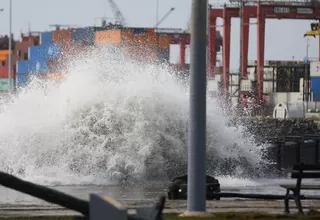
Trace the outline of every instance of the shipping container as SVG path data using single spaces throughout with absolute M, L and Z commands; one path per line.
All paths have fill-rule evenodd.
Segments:
M 154 34 L 147 34 L 147 36 L 146 40 L 147 44 L 156 45 L 158 44 L 158 36 Z
M 313 77 L 319 77 L 320 75 L 320 61 L 312 61 L 314 62 L 310 62 L 310 76 Z
M 72 40 L 78 42 L 78 41 L 81 42 L 90 43 L 94 43 L 95 36 L 94 29 L 93 27 L 88 27 L 86 28 L 78 28 L 73 30 L 72 33 Z
M 54 43 L 52 41 L 52 33 L 51 31 L 49 32 L 42 32 L 40 35 L 40 44 L 42 45 L 46 44 L 50 44 Z
M 64 30 L 57 30 L 52 32 L 52 42 L 55 44 L 64 44 L 72 41 L 72 29 L 68 29 Z
M 0 50 L 0 56 L 6 56 L 10 54 L 9 50 Z
M 3 55 L 1 56 L 0 57 L 0 61 L 6 61 L 7 57 L 8 56 Z
M 120 44 L 121 42 L 121 30 L 108 30 L 110 31 L 96 32 L 95 33 L 95 43 L 98 44 Z
M 21 42 L 17 42 L 16 45 L 14 52 L 14 53 L 16 56 L 17 60 L 27 60 L 28 58 L 28 49 L 30 46 L 34 46 L 35 45 L 34 42 L 30 41 L 23 41 Z
M 310 86 L 312 97 L 312 101 L 316 102 L 320 101 L 320 76 L 316 76 L 318 77 L 311 77 L 310 82 Z
M 276 91 L 275 84 L 275 82 L 273 81 L 263 81 L 263 93 L 265 94 L 274 93 L 272 92 Z
M 7 78 L 0 78 L 0 91 L 6 91 L 10 89 L 10 80 Z
M 145 33 L 148 35 L 155 35 L 156 33 L 154 28 L 145 28 Z
M 60 54 L 57 58 L 62 60 L 66 63 L 73 60 L 73 59 L 79 55 L 83 54 L 84 53 L 88 50 L 88 47 L 86 47 L 80 42 L 70 42 L 70 43 L 62 45 L 61 44 L 60 50 Z M 59 70 L 58 72 L 60 72 Z
M 45 77 L 48 79 L 59 79 L 57 80 L 65 79 L 65 75 L 61 73 L 49 73 L 51 74 L 47 74 Z
M 48 71 L 48 66 L 47 59 L 45 58 L 41 59 L 33 60 L 28 60 L 28 72 L 31 73 L 47 73 Z
M 129 28 L 130 31 L 135 35 L 145 35 L 146 31 L 145 32 L 145 28 Z
M 244 80 L 244 79 L 240 81 L 240 91 L 252 91 L 253 87 L 252 89 L 252 81 L 250 80 Z
M 168 63 L 170 58 L 170 51 L 171 50 L 167 49 L 158 48 L 158 60 L 161 62 Z
M 167 49 L 171 47 L 170 46 L 172 38 L 170 35 L 166 35 L 168 36 L 158 36 L 158 43 L 157 43 L 159 47 L 163 49 Z
M 16 63 L 16 73 L 27 73 L 29 71 L 29 67 L 28 66 L 29 62 L 26 60 L 18 60 Z
M 58 44 L 45 44 L 47 45 L 33 46 L 29 47 L 28 52 L 28 57 L 30 60 L 43 59 L 43 58 L 50 59 L 48 58 L 53 59 L 59 56 L 60 50 L 60 45 Z
M 146 35 L 135 35 L 134 37 L 133 35 L 132 43 L 137 44 L 141 44 L 146 45 L 147 41 L 147 39 Z
M 27 86 L 28 84 L 28 73 L 26 72 L 24 73 L 17 73 L 16 80 L 16 86 L 19 88 L 23 88 Z
M 63 68 L 64 67 L 66 66 L 65 59 L 59 58 L 55 58 L 57 59 L 49 59 L 48 62 L 48 73 L 53 73 L 62 72 Z
M 8 66 L 0 66 L 0 78 L 8 78 L 9 69 Z M 11 76 L 14 77 L 15 75 L 14 69 L 12 67 L 12 72 Z

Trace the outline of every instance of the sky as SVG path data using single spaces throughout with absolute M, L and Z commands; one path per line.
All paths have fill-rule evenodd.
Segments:
M 107 0 L 54 0 L 50 1 L 44 0 L 12 0 L 12 29 L 15 36 L 19 36 L 21 31 L 27 32 L 29 24 L 32 31 L 42 31 L 51 30 L 48 24 L 58 24 L 88 26 L 99 24 L 98 17 L 113 17 L 112 11 Z M 303 37 L 304 32 L 310 29 L 311 20 L 270 20 L 266 21 L 266 39 L 265 60 L 302 60 L 306 56 L 307 44 L 307 39 Z M 156 0 L 114 0 L 117 4 L 126 20 L 128 26 L 143 27 L 151 27 L 155 26 L 156 20 Z M 163 17 L 171 7 L 176 8 L 163 23 L 158 27 L 169 28 L 186 28 L 191 10 L 191 0 L 159 0 L 159 18 Z M 239 67 L 240 39 L 240 20 L 235 18 L 232 20 L 231 41 L 231 69 L 236 69 Z M 5 9 L 0 14 L 1 24 L 0 29 L 0 33 L 4 35 L 9 32 L 9 0 L 1 0 L 0 7 Z M 250 29 L 249 60 L 255 60 L 257 52 L 256 45 L 257 40 L 256 35 L 256 24 L 251 24 Z M 309 57 L 317 57 L 319 40 L 312 37 L 309 41 Z M 172 54 L 174 63 L 178 60 L 178 46 L 174 46 Z M 209 4 L 220 5 L 229 1 L 223 0 L 209 0 Z M 255 23 L 254 18 L 250 22 Z

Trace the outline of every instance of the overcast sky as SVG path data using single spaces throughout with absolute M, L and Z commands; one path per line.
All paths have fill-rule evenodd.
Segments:
M 29 23 L 33 31 L 42 31 L 49 30 L 49 24 L 65 24 L 85 26 L 91 26 L 98 23 L 96 18 L 105 16 L 110 17 L 114 17 L 107 0 L 54 0 L 50 1 L 44 0 L 13 0 L 13 31 L 15 35 L 19 35 L 21 30 L 27 32 Z M 303 36 L 304 32 L 310 29 L 310 23 L 313 21 L 291 20 L 268 20 L 266 27 L 266 42 L 265 59 L 270 60 L 293 60 L 301 60 L 305 57 L 307 41 Z M 156 21 L 156 0 L 115 0 L 124 16 L 129 26 L 146 27 L 151 27 L 155 25 Z M 191 0 L 159 0 L 159 19 L 172 7 L 175 7 L 175 11 L 161 24 L 161 27 L 185 28 L 190 14 Z M 239 64 L 239 19 L 233 19 L 232 23 L 231 62 L 231 68 L 237 68 Z M 1 24 L 0 29 L 0 33 L 7 34 L 9 29 L 9 11 L 8 13 L 9 0 L 2 0 L 0 6 L 6 10 L 0 13 Z M 256 60 L 256 26 L 251 24 L 250 33 L 249 60 Z M 318 56 L 318 39 L 310 38 L 309 56 L 314 57 Z M 210 0 L 210 4 L 223 4 L 226 0 Z M 174 60 L 178 60 L 176 49 L 173 54 Z

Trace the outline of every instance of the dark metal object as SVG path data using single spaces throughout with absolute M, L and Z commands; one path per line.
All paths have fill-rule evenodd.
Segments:
M 4 186 L 35 197 L 39 198 L 48 202 L 60 205 L 69 209 L 77 211 L 86 216 L 90 215 L 89 214 L 89 202 L 74 197 L 52 189 L 39 185 L 29 182 L 22 180 L 12 175 L 0 171 L 0 184 Z
M 285 184 L 280 186 L 286 189 L 286 193 L 284 202 L 285 204 L 285 212 L 289 214 L 289 201 L 290 199 L 294 199 L 299 213 L 303 214 L 303 211 L 301 203 L 301 198 L 304 197 L 300 194 L 300 190 L 320 190 L 320 185 L 312 184 L 314 185 L 308 185 L 302 184 L 302 179 L 306 179 L 307 178 L 312 179 L 316 179 L 320 178 L 320 165 L 313 165 L 300 163 L 299 165 L 294 165 L 293 167 L 293 171 L 291 174 L 291 178 L 293 178 L 297 179 L 296 184 L 290 185 Z M 290 194 L 291 190 L 294 193 Z
M 26 181 L 20 179 L 12 175 L 0 171 L 0 185 L 10 188 L 15 190 L 35 197 L 61 206 L 78 212 L 82 214 L 87 217 L 89 216 L 89 202 L 84 200 L 79 199 L 56 190 Z M 137 215 L 128 215 L 128 220 L 163 220 L 162 214 L 164 207 L 165 202 L 165 198 L 163 195 L 155 206 L 151 208 L 137 208 Z
M 187 175 L 174 178 L 168 188 L 168 199 L 175 200 L 179 200 L 183 199 L 183 200 L 187 199 L 188 176 Z M 220 193 L 220 185 L 218 180 L 213 177 L 207 175 L 206 178 L 206 199 L 209 200 L 214 200 L 212 199 L 220 200 L 220 197 L 215 196 L 215 194 Z

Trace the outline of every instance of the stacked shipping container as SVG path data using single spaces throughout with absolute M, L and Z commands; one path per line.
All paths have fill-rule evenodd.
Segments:
M 37 74 L 47 78 L 63 78 L 62 71 L 62 67 L 72 58 L 83 51 L 91 45 L 102 47 L 110 45 L 125 46 L 125 51 L 135 59 L 145 61 L 168 61 L 170 44 L 174 40 L 173 35 L 161 34 L 155 32 L 153 28 L 137 28 L 115 29 L 87 27 L 83 28 L 70 29 L 39 33 L 33 37 L 29 34 L 22 37 L 22 42 L 17 42 L 15 54 L 13 61 L 15 66 L 16 80 L 17 87 L 25 87 L 28 83 L 29 74 Z M 8 50 L 6 51 L 0 51 L 0 59 L 3 63 L 3 69 L 0 68 L 0 77 L 7 77 L 7 62 Z
M 310 65 L 310 90 L 312 98 L 312 101 L 316 102 L 320 101 L 320 62 L 318 61 L 314 62 L 311 62 Z

